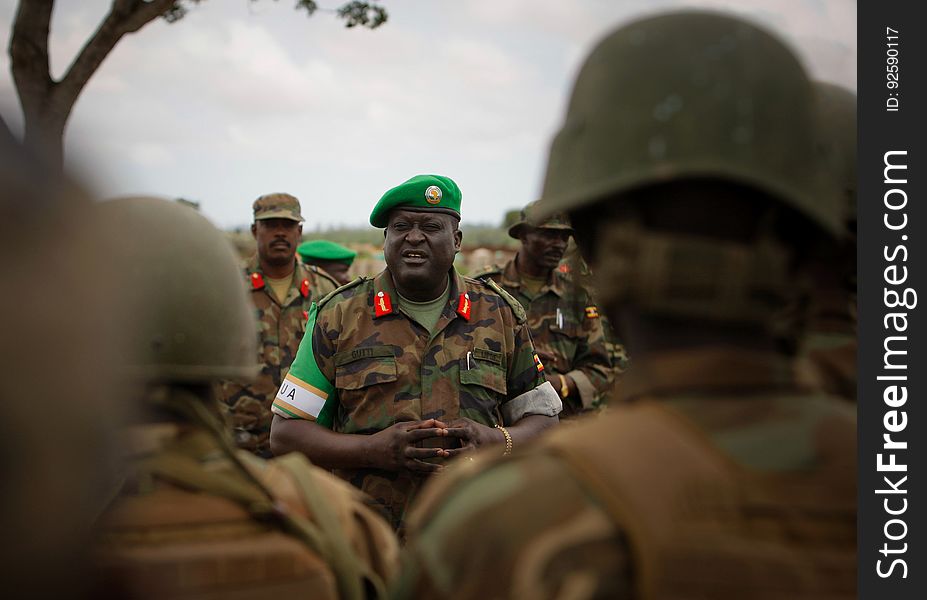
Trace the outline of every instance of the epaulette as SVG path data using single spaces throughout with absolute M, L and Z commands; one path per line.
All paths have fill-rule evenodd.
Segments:
M 357 286 L 369 280 L 368 277 L 360 276 L 350 282 L 341 286 L 334 290 L 318 301 L 317 306 L 320 309 L 331 299 L 343 291 Z
M 494 281 L 488 277 L 484 277 L 479 280 L 498 294 L 508 303 L 514 314 L 518 323 L 524 323 L 527 319 L 526 313 L 524 307 L 512 296 Z

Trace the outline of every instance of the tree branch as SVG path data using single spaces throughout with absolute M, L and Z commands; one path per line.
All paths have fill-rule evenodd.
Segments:
M 123 36 L 137 31 L 149 22 L 162 15 L 175 5 L 176 0 L 114 0 L 110 11 L 97 29 L 77 55 L 65 74 L 56 86 L 55 94 L 61 97 L 62 101 L 72 105 L 91 77 Z
M 30 102 L 45 96 L 52 84 L 48 48 L 50 22 L 54 0 L 20 1 L 13 26 L 8 50 L 11 62 L 11 70 L 24 111 L 28 110 Z

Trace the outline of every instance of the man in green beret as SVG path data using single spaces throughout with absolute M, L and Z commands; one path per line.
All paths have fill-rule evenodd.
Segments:
M 461 194 L 455 182 L 446 177 L 421 174 L 386 192 L 372 211 L 370 224 L 384 228 L 386 269 L 372 279 L 358 278 L 313 308 L 300 351 L 273 404 L 274 418 L 270 441 L 275 453 L 301 451 L 315 464 L 329 468 L 372 496 L 402 536 L 406 510 L 428 475 L 440 471 L 448 460 L 482 447 L 492 446 L 499 455 L 507 454 L 558 421 L 562 405 L 559 396 L 543 376 L 543 366 L 535 352 L 522 306 L 493 282 L 464 278 L 452 266 L 463 236 L 459 229 Z
M 356 256 L 356 252 L 337 243 L 327 240 L 311 240 L 302 243 L 297 248 L 297 253 L 302 263 L 316 268 L 320 275 L 330 278 L 336 282 L 339 287 L 351 281 L 348 271 Z
M 294 359 L 304 333 L 310 305 L 335 289 L 338 283 L 296 260 L 296 249 L 302 230 L 303 217 L 298 199 L 287 193 L 272 193 L 260 197 L 253 202 L 254 223 L 250 227 L 258 248 L 244 270 L 244 283 L 257 312 L 259 327 L 259 362 L 263 365 L 257 379 L 251 382 L 228 380 L 219 383 L 220 397 L 230 409 L 237 445 L 265 458 L 271 457 L 269 441 L 273 397 Z
M 557 213 L 542 219 L 536 216 L 536 201 L 521 210 L 519 220 L 509 228 L 508 235 L 520 241 L 520 249 L 516 256 L 502 267 L 496 267 L 479 274 L 476 278 L 489 277 L 498 283 L 522 304 L 526 312 L 532 337 L 545 368 L 545 377 L 559 393 L 564 405 L 564 413 L 560 417 L 575 416 L 597 407 L 604 393 L 610 389 L 615 375 L 607 347 L 604 327 L 597 308 L 589 291 L 577 282 L 567 270 L 559 268 L 573 230 L 565 214 Z

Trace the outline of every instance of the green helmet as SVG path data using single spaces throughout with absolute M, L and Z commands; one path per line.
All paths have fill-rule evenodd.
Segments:
M 713 12 L 681 11 L 643 19 L 616 30 L 599 43 L 586 60 L 575 83 L 565 122 L 552 143 L 541 202 L 544 213 L 575 210 L 617 193 L 671 179 L 717 179 L 731 181 L 763 191 L 801 213 L 831 233 L 839 232 L 841 211 L 830 198 L 820 198 L 815 192 L 812 87 L 802 67 L 791 51 L 774 36 L 740 19 Z
M 227 378 L 251 378 L 257 374 L 257 336 L 255 320 L 231 246 L 225 236 L 200 214 L 186 206 L 158 198 L 126 198 L 100 203 L 99 213 L 108 243 L 112 245 L 116 273 L 120 278 L 122 302 L 138 315 L 133 330 L 135 352 L 128 362 L 130 375 L 152 382 L 204 382 Z
M 817 147 L 823 178 L 824 193 L 834 195 L 836 201 L 843 210 L 844 220 L 849 224 L 856 220 L 857 175 L 857 129 L 856 96 L 848 90 L 833 84 L 815 81 L 814 87 L 816 104 L 818 132 Z

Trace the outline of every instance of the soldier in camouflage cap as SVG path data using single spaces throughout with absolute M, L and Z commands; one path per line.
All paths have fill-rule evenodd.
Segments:
M 521 242 L 521 248 L 514 258 L 504 265 L 479 273 L 476 278 L 489 277 L 519 301 L 525 309 L 535 347 L 545 367 L 545 377 L 559 394 L 565 406 L 561 418 L 577 415 L 598 406 L 603 394 L 611 388 L 615 374 L 608 352 L 603 324 L 590 293 L 566 271 L 559 268 L 573 230 L 565 213 L 554 213 L 542 219 L 536 216 L 536 203 L 531 203 L 521 210 L 520 219 L 509 228 L 508 234 Z
M 557 431 L 512 460 L 484 459 L 439 479 L 423 493 L 412 519 L 399 597 L 516 598 L 854 598 L 856 581 L 856 415 L 844 402 L 799 387 L 790 358 L 777 353 L 772 329 L 775 313 L 795 291 L 814 245 L 836 232 L 842 211 L 814 185 L 814 103 L 811 84 L 794 55 L 777 38 L 742 20 L 716 13 L 687 11 L 664 14 L 634 22 L 608 35 L 587 57 L 575 84 L 565 123 L 552 144 L 541 204 L 546 212 L 567 211 L 598 286 L 599 299 L 635 359 L 617 391 L 624 401 L 603 417 Z
M 370 223 L 384 227 L 386 269 L 372 279 L 360 278 L 320 302 L 310 315 L 308 331 L 295 362 L 275 398 L 271 441 L 275 452 L 299 451 L 319 465 L 330 468 L 375 498 L 401 535 L 407 508 L 428 475 L 440 471 L 447 460 L 478 447 L 492 446 L 495 454 L 506 455 L 556 421 L 562 405 L 558 396 L 541 374 L 543 367 L 536 356 L 522 307 L 491 281 L 482 282 L 460 276 L 452 266 L 463 236 L 458 228 L 460 191 L 450 178 L 430 175 L 415 177 L 386 193 L 374 209 Z
M 254 223 L 250 226 L 258 249 L 244 269 L 244 282 L 257 312 L 259 328 L 258 333 L 259 344 L 258 357 L 262 367 L 257 379 L 249 383 L 236 380 L 224 380 L 219 385 L 219 396 L 229 408 L 238 446 L 263 457 L 270 457 L 269 435 L 272 416 L 270 409 L 274 395 L 292 363 L 305 331 L 305 325 L 310 305 L 332 291 L 340 284 L 317 267 L 299 263 L 295 258 L 303 221 L 299 201 L 290 194 L 274 193 L 259 197 L 253 204 Z

